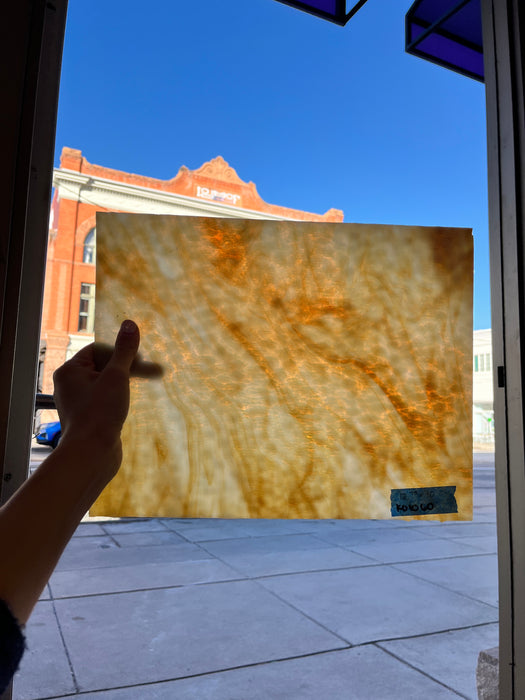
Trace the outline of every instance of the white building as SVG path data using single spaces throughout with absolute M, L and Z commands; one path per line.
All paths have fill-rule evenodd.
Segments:
M 491 329 L 473 331 L 473 443 L 494 443 L 493 374 L 492 349 L 492 338 Z

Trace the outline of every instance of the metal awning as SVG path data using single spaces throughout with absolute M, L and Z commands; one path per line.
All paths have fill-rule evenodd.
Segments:
M 480 0 L 416 0 L 406 15 L 406 52 L 483 82 L 484 76 L 481 13 Z
M 333 22 L 342 26 L 344 26 L 348 21 L 368 0 L 360 0 L 356 3 L 351 2 L 349 3 L 345 0 L 278 0 L 281 2 L 319 17 Z M 353 5 L 350 9 L 349 5 Z
M 406 14 L 406 52 L 480 81 L 484 81 L 481 13 L 480 0 L 416 0 Z M 279 0 L 280 2 L 343 26 L 368 0 L 360 0 L 356 3 L 345 0 Z

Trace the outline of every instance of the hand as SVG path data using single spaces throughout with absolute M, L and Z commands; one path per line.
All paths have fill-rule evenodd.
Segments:
M 129 376 L 153 377 L 162 375 L 162 369 L 159 365 L 143 362 L 137 354 L 140 341 L 139 329 L 134 321 L 123 321 L 113 348 L 98 343 L 87 346 L 54 372 L 55 400 L 62 426 L 62 443 L 72 439 L 82 443 L 83 449 L 93 448 L 97 451 L 109 451 L 113 457 L 111 461 L 114 471 L 118 469 L 122 456 L 120 433 L 129 409 Z
M 118 470 L 122 457 L 120 433 L 129 409 L 129 380 L 131 375 L 152 377 L 163 374 L 160 366 L 142 362 L 137 355 L 140 339 L 139 329 L 133 321 L 126 321 L 122 324 L 113 349 L 93 344 L 84 348 L 55 372 L 55 400 L 62 426 L 62 438 L 58 446 L 0 510 L 0 598 L 6 601 L 14 615 L 21 623 L 25 623 L 45 586 L 63 550 L 82 518 Z

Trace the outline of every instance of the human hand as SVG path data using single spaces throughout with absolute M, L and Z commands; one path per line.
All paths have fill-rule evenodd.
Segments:
M 0 598 L 6 602 L 20 623 L 26 623 L 66 545 L 82 518 L 118 470 L 122 457 L 120 433 L 129 409 L 129 380 L 132 375 L 153 377 L 162 375 L 161 366 L 143 362 L 137 355 L 140 339 L 139 329 L 133 321 L 125 321 L 120 328 L 114 348 L 92 344 L 84 348 L 54 373 L 55 399 L 62 426 L 62 437 L 59 444 L 0 510 Z
M 122 455 L 120 433 L 129 409 L 129 376 L 150 377 L 162 376 L 162 369 L 158 364 L 143 362 L 137 354 L 140 341 L 139 329 L 134 322 L 129 320 L 123 322 L 116 338 L 115 347 L 98 344 L 90 344 L 54 372 L 55 400 L 62 427 L 62 443 L 73 440 L 84 449 L 94 449 L 97 454 L 107 453 L 114 471 L 119 468 Z

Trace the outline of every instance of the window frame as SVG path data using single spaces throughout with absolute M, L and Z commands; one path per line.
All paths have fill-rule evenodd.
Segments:
M 78 332 L 92 334 L 94 330 L 95 298 L 95 283 L 81 282 L 80 285 L 78 323 Z M 83 302 L 86 302 L 87 307 L 86 311 L 83 310 Z M 81 327 L 81 321 L 85 321 L 85 327 Z M 83 288 L 89 288 L 86 290 Z

